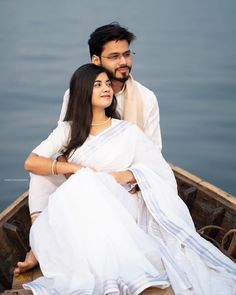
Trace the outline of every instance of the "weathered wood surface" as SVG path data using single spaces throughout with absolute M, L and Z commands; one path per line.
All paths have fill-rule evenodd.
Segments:
M 4 293 L 0 293 L 0 295 L 31 295 L 33 294 L 32 291 L 28 290 L 20 289 L 13 289 L 9 290 L 5 290 Z
M 220 225 L 226 229 L 236 228 L 236 197 L 235 197 L 213 185 L 198 177 L 193 175 L 186 171 L 176 166 L 171 165 L 176 177 L 178 185 L 178 191 L 180 196 L 184 200 L 188 207 L 190 211 L 196 227 L 198 229 L 208 224 Z
M 42 276 L 42 273 L 39 266 L 33 269 L 26 272 L 17 277 L 13 277 L 12 288 L 17 289 L 22 289 L 22 286 L 23 284 L 34 280 L 40 276 Z
M 188 207 L 194 222 L 196 228 L 202 236 L 215 244 L 223 252 L 233 260 L 236 261 L 236 197 L 231 195 L 217 187 L 202 179 L 174 165 L 171 165 L 177 181 L 179 194 Z
M 28 240 L 29 237 L 30 219 L 28 208 L 28 194 L 27 192 L 22 195 L 6 209 L 0 214 L 0 292 L 6 289 L 10 289 L 11 287 L 13 275 L 12 275 L 14 267 L 17 261 L 24 259 L 26 251 L 28 250 L 29 241 Z
M 223 250 L 226 255 L 231 256 L 232 259 L 236 259 L 236 197 L 229 194 L 214 186 L 200 178 L 174 165 L 171 165 L 176 177 L 180 197 L 184 200 L 188 207 L 193 218 L 197 230 L 205 227 L 200 234 L 210 240 L 214 240 L 219 245 L 223 243 L 224 247 Z M 39 268 L 30 271 L 13 280 L 12 273 L 17 261 L 24 259 L 29 246 L 28 238 L 30 226 L 30 220 L 27 201 L 28 197 L 28 191 L 22 195 L 6 209 L 0 215 L 0 292 L 3 292 L 4 290 L 14 288 L 5 292 L 4 294 L 16 294 L 14 295 L 33 294 L 29 291 L 21 289 L 22 283 L 32 280 L 39 276 L 40 272 Z M 163 294 L 158 292 L 154 288 L 147 290 L 142 294 Z

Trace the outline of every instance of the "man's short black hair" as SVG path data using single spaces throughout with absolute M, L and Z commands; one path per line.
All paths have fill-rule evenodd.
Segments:
M 117 40 L 115 41 L 121 40 L 125 40 L 130 44 L 136 37 L 133 33 L 129 32 L 126 28 L 119 26 L 121 25 L 117 22 L 112 22 L 112 23 L 102 26 L 98 28 L 90 35 L 90 40 L 89 38 L 88 42 L 90 54 L 91 59 L 93 55 L 101 56 L 104 46 L 107 42 Z

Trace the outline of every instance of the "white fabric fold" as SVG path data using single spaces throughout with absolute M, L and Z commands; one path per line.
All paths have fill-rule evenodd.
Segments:
M 32 290 L 35 295 L 50 294 L 129 294 L 136 295 L 149 286 L 167 287 L 171 284 L 175 294 L 186 295 L 236 295 L 236 265 L 211 244 L 199 236 L 196 232 L 190 215 L 186 206 L 177 194 L 176 182 L 172 171 L 162 156 L 159 149 L 145 137 L 138 127 L 125 121 L 113 120 L 111 127 L 97 136 L 88 138 L 84 145 L 76 150 L 70 160 L 86 167 L 95 168 L 98 172 L 86 168 L 79 171 L 59 187 L 50 197 L 49 204 L 32 226 L 30 237 L 31 246 L 39 261 L 44 277 L 23 286 Z M 123 186 L 119 185 L 108 172 L 115 171 L 120 171 L 130 169 L 134 174 L 141 191 L 138 195 L 131 196 Z

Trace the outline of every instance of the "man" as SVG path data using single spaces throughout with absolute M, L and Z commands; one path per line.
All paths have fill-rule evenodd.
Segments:
M 102 66 L 108 70 L 112 84 L 113 89 L 117 99 L 119 111 L 122 119 L 132 122 L 138 125 L 153 142 L 161 149 L 162 145 L 159 118 L 159 110 L 156 97 L 153 92 L 134 80 L 130 74 L 132 66 L 132 52 L 130 48 L 131 42 L 135 39 L 135 35 L 117 23 L 113 23 L 97 28 L 90 36 L 88 42 L 91 60 L 94 64 Z M 31 215 L 32 223 L 47 205 L 48 196 L 65 180 L 57 176 L 42 177 L 37 175 L 32 174 L 31 178 L 29 194 L 29 206 Z M 17 275 L 35 266 L 38 262 L 31 251 L 27 254 L 24 262 L 18 262 L 17 266 L 14 272 Z M 68 89 L 64 95 L 59 121 L 63 121 L 67 108 L 69 93 Z M 128 177 L 132 179 L 133 175 L 127 175 L 127 172 L 118 172 L 113 175 L 118 182 L 122 179 Z M 160 290 L 161 294 L 172 294 L 167 290 Z
M 136 123 L 153 142 L 161 149 L 162 145 L 159 118 L 159 110 L 156 97 L 153 92 L 148 89 L 133 79 L 130 74 L 132 66 L 132 57 L 133 53 L 130 49 L 131 42 L 135 39 L 135 35 L 119 25 L 118 23 L 113 23 L 97 28 L 90 36 L 88 42 L 91 60 L 94 64 L 101 65 L 109 71 L 113 89 L 118 102 L 118 111 L 120 112 L 122 119 Z M 62 110 L 60 116 L 60 120 L 63 120 L 66 111 L 69 94 L 68 89 L 64 96 Z

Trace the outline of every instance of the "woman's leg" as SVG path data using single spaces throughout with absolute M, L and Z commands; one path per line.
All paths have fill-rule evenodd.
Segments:
M 18 262 L 16 267 L 13 272 L 16 277 L 20 275 L 20 274 L 25 272 L 33 268 L 37 265 L 38 265 L 38 262 L 32 250 L 31 250 L 28 252 L 27 253 L 24 261 L 20 261 Z M 32 225 L 35 220 L 36 220 L 40 213 L 32 215 L 31 220 Z
M 29 196 L 29 209 L 31 216 L 31 225 L 43 210 L 47 207 L 48 201 L 49 196 L 64 182 L 66 178 L 62 175 L 42 176 L 31 173 L 30 175 Z M 24 261 L 19 261 L 14 271 L 14 276 L 18 276 L 22 273 L 27 271 L 38 265 L 38 261 L 34 255 L 32 249 L 27 253 Z M 61 156 L 56 160 L 63 162 L 67 160 Z

